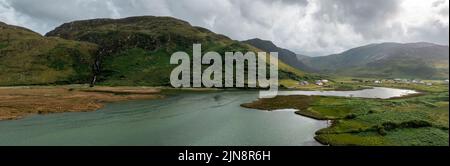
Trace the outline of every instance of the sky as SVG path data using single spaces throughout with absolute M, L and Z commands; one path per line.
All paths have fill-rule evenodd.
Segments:
M 289 49 L 297 53 L 313 56 L 319 56 L 337 53 L 356 47 L 372 43 L 389 42 L 428 42 L 445 45 L 449 44 L 449 0 L 70 0 L 0 0 L 0 21 L 9 24 L 22 26 L 43 34 L 64 23 L 76 20 L 99 18 L 119 18 L 144 15 L 165 16 L 172 16 L 189 22 L 193 25 L 207 28 L 217 33 L 226 35 L 236 40 L 245 40 L 253 38 L 258 38 L 273 41 L 277 46 Z

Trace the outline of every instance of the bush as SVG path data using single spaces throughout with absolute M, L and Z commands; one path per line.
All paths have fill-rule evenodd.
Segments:
M 382 125 L 384 129 L 390 131 L 388 130 L 392 130 L 397 128 L 400 126 L 398 124 L 391 122 L 386 122 L 382 124 Z
M 345 119 L 354 119 L 358 116 L 355 114 L 349 114 L 345 116 Z
M 387 135 L 387 133 L 384 127 L 385 126 L 379 125 L 376 127 L 378 134 L 381 134 L 379 135 L 383 136 Z
M 428 127 L 432 127 L 432 124 L 426 121 L 416 120 L 411 120 L 413 121 L 403 122 L 404 123 L 400 124 L 400 127 L 405 128 L 415 128 Z

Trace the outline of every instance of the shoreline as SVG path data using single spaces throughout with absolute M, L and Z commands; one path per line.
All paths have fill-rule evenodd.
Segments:
M 65 86 L 30 86 L 8 87 L 0 87 L 0 121 L 5 120 L 16 120 L 24 118 L 31 115 L 70 112 L 87 112 L 96 111 L 104 107 L 105 103 L 133 100 L 146 99 L 160 99 L 165 97 L 161 93 L 161 88 L 149 87 L 108 87 L 100 86 L 91 88 L 83 85 L 67 85 Z

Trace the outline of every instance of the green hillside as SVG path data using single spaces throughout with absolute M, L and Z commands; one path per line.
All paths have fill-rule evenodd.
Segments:
M 162 17 L 145 16 L 141 17 L 133 17 L 121 19 L 99 19 L 79 21 L 64 24 L 45 35 L 73 40 L 91 42 L 99 45 L 99 49 L 96 58 L 99 65 L 95 72 L 97 75 L 97 83 L 104 85 L 136 85 L 159 86 L 169 85 L 169 81 L 170 73 L 176 65 L 169 65 L 170 54 L 179 51 L 184 51 L 188 53 L 192 53 L 192 47 L 194 43 L 202 43 L 202 52 L 214 51 L 218 52 L 223 56 L 225 52 L 236 51 L 246 52 L 249 51 L 260 51 L 251 46 L 232 40 L 224 35 L 216 34 L 204 28 L 191 26 L 188 22 L 169 17 Z M 280 65 L 280 77 L 287 78 L 298 79 L 305 74 L 281 62 Z
M 21 85 L 52 84 L 81 83 L 89 80 L 92 76 L 91 68 L 94 56 L 92 56 L 97 48 L 96 45 L 82 42 L 71 41 L 58 38 L 52 38 L 44 37 L 30 30 L 20 27 L 10 25 L 0 22 L 0 86 Z
M 449 47 L 445 46 L 428 43 L 409 43 L 405 44 L 395 43 L 382 43 L 380 44 L 373 44 L 352 49 L 342 53 L 328 56 L 303 59 L 306 64 L 324 73 L 330 73 L 340 75 L 362 77 L 389 78 L 407 78 L 438 79 L 449 79 Z

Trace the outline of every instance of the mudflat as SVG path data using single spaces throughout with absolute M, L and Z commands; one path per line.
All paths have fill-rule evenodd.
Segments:
M 161 90 L 159 88 L 147 87 L 95 87 L 91 88 L 84 85 L 71 85 L 69 86 L 38 86 L 4 87 L 0 87 L 0 120 L 10 120 L 19 119 L 32 114 L 43 114 L 67 112 L 85 112 L 98 110 L 104 106 L 104 103 L 129 100 L 150 99 L 156 99 L 164 97 L 160 94 Z

